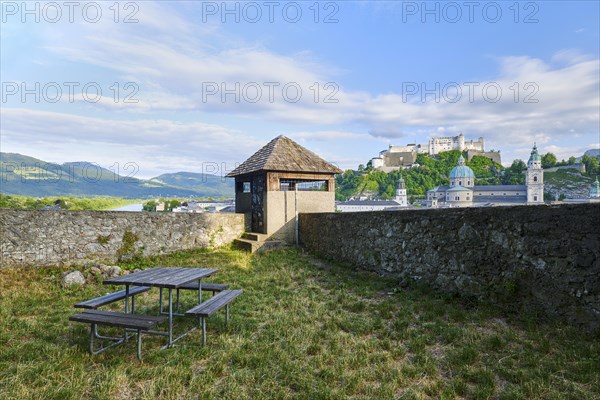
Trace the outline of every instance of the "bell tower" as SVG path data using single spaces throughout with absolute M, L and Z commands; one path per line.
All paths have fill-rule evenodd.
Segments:
M 536 144 L 534 144 L 527 166 L 526 180 L 527 192 L 527 204 L 543 204 L 544 200 L 543 198 L 544 194 L 543 171 L 541 163 L 541 158 L 538 152 Z
M 408 206 L 407 197 L 407 193 L 405 183 L 405 182 L 400 174 L 400 176 L 397 187 L 396 191 L 396 195 L 394 200 L 402 207 L 406 207 Z

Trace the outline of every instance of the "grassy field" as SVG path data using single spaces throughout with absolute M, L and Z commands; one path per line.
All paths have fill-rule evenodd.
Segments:
M 109 210 L 131 204 L 140 203 L 143 200 L 135 199 L 129 199 L 117 197 L 100 197 L 82 198 L 70 196 L 56 197 L 49 197 L 37 198 L 14 195 L 5 195 L 0 192 L 0 208 L 21 209 L 40 209 L 46 206 L 52 206 L 58 200 L 62 201 L 61 208 L 72 210 Z
M 233 250 L 191 252 L 144 260 L 142 268 L 156 265 L 214 267 L 220 270 L 210 281 L 230 283 L 233 288 L 243 288 L 246 292 L 232 304 L 230 325 L 225 325 L 222 312 L 208 320 L 208 345 L 202 348 L 198 330 L 171 349 L 159 351 L 163 338 L 144 336 L 144 361 L 135 359 L 135 340 L 94 357 L 87 352 L 88 326 L 67 322 L 74 303 L 108 292 L 111 288 L 96 283 L 72 290 L 60 289 L 60 269 L 23 270 L 15 269 L 0 270 L 0 399 L 156 399 L 286 399 L 335 399 L 339 398 L 406 399 L 600 399 L 600 340 L 564 326 L 534 323 L 525 316 L 507 316 L 494 309 L 432 294 L 422 289 L 397 289 L 394 281 L 314 259 L 293 249 L 253 257 Z M 157 296 L 152 290 L 139 297 L 142 311 L 156 311 Z M 191 306 L 193 293 L 184 300 Z

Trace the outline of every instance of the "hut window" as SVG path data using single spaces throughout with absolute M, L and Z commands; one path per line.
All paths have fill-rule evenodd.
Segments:
M 287 179 L 280 179 L 280 191 L 296 191 L 294 190 L 303 191 L 328 191 L 328 185 L 327 181 L 313 181 L 309 180 Z
M 250 193 L 251 191 L 251 186 L 250 182 L 243 182 L 242 185 L 242 192 L 245 193 Z

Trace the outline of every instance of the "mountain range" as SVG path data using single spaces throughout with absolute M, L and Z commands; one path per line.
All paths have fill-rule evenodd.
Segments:
M 219 176 L 207 174 L 186 172 L 168 173 L 149 179 L 135 179 L 136 168 L 135 164 L 113 165 L 114 170 L 104 168 L 94 163 L 82 161 L 58 164 L 15 153 L 1 153 L 0 154 L 0 193 L 35 197 L 54 196 L 77 196 L 81 197 L 110 196 L 129 198 L 173 197 L 234 197 L 234 183 L 232 179 L 225 179 Z

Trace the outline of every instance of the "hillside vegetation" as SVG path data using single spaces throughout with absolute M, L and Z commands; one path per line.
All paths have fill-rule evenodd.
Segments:
M 564 169 L 553 172 L 545 172 L 544 177 L 545 191 L 551 195 L 554 199 L 565 198 L 584 198 L 588 196 L 591 186 L 595 179 L 589 176 L 584 175 L 580 172 L 574 169 Z
M 138 202 L 140 200 L 111 197 L 79 198 L 73 197 L 51 197 L 35 198 L 23 196 L 9 195 L 4 195 L 0 193 L 0 208 L 21 209 L 42 209 L 49 206 L 59 205 L 61 209 L 76 210 L 108 210 L 119 207 Z
M 350 197 L 364 194 L 383 199 L 390 199 L 394 197 L 400 174 L 405 181 L 408 195 L 414 197 L 423 197 L 428 190 L 440 185 L 449 185 L 449 173 L 457 164 L 461 152 L 457 150 L 439 153 L 436 157 L 420 154 L 417 158 L 418 167 L 387 173 L 375 170 L 369 167 L 363 169 L 359 167 L 358 171 L 348 170 L 336 177 L 336 200 L 345 200 Z M 476 176 L 478 185 L 515 184 L 524 184 L 525 177 L 522 172 L 526 170 L 526 164 L 520 160 L 516 160 L 511 167 L 506 169 L 488 158 L 475 155 L 467 165 L 472 168 Z

